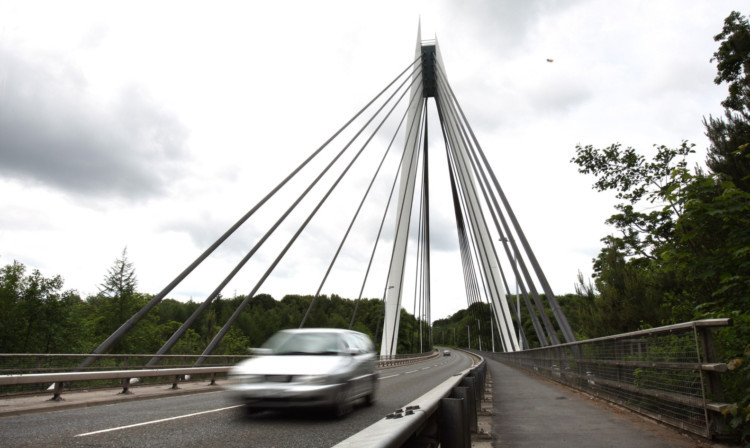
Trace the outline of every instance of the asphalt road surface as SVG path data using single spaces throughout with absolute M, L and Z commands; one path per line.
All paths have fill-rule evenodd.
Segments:
M 393 411 L 416 399 L 454 374 L 471 367 L 471 359 L 461 352 L 453 351 L 452 356 L 442 357 L 412 365 L 380 370 L 375 404 L 369 408 L 358 404 L 352 413 L 341 419 L 332 418 L 328 413 L 316 411 L 282 412 L 268 411 L 248 416 L 244 408 L 233 401 L 227 392 L 220 391 L 35 414 L 0 418 L 0 447 L 79 446 L 106 447 L 240 447 L 330 447 L 356 433 Z

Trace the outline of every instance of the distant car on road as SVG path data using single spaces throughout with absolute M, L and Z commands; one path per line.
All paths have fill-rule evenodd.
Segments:
M 444 350 L 443 355 L 444 356 L 451 356 L 451 354 L 450 350 Z
M 274 335 L 259 349 L 253 350 L 258 356 L 242 362 L 231 369 L 228 388 L 238 400 L 245 404 L 250 413 L 256 410 L 290 408 L 330 408 L 336 416 L 342 416 L 350 412 L 356 400 L 363 398 L 368 406 L 374 402 L 377 381 L 375 348 L 369 337 L 361 332 L 338 329 L 294 329 L 280 331 Z

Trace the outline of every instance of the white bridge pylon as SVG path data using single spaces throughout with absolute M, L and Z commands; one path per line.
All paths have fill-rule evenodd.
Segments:
M 385 296 L 385 311 L 381 344 L 381 355 L 395 355 L 397 351 L 405 265 L 411 209 L 408 205 L 412 203 L 416 187 L 420 140 L 421 132 L 411 131 L 413 123 L 420 124 L 425 102 L 414 98 L 434 96 L 440 110 L 442 101 L 450 101 L 440 97 L 437 76 L 438 67 L 443 67 L 437 41 L 422 43 L 420 30 L 418 32 L 415 59 L 422 57 L 422 70 L 415 71 L 413 78 L 422 77 L 424 83 L 414 83 L 410 93 L 410 106 L 407 117 L 404 163 L 401 168 L 396 224 L 396 232 Z M 467 228 L 476 244 L 478 269 L 485 280 L 485 293 L 491 305 L 492 321 L 504 351 L 511 352 L 521 349 L 501 277 L 500 266 L 489 229 L 483 213 L 479 198 L 481 194 L 477 188 L 469 153 L 455 113 L 441 113 L 440 121 L 454 165 L 455 176 L 462 187 L 459 192 L 462 202 L 469 211 L 463 218 L 467 223 Z M 430 316 L 428 297 L 426 316 Z M 433 54 L 434 58 L 425 57 L 425 53 Z M 425 61 L 434 65 L 428 68 Z M 424 86 L 432 86 L 429 90 Z

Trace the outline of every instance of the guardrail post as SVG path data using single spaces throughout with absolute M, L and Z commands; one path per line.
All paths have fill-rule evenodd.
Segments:
M 64 383 L 60 382 L 56 382 L 57 383 L 54 383 L 53 393 L 53 397 L 48 401 L 64 401 L 64 400 L 61 396 L 61 394 L 63 389 Z
M 467 418 L 466 417 L 466 403 L 464 399 L 460 398 L 442 398 L 439 403 L 440 415 L 440 446 L 446 448 L 470 448 L 470 436 Z
M 478 390 L 479 384 L 477 377 L 473 376 L 474 371 L 470 371 L 468 375 L 461 380 L 460 386 L 470 387 L 470 395 L 469 402 L 472 406 L 468 409 L 473 409 L 478 410 L 480 407 L 480 403 L 479 394 Z M 475 432 L 474 425 L 469 424 L 472 426 L 472 431 Z M 470 423 L 471 421 L 471 415 L 470 417 Z
M 462 387 L 454 387 L 451 394 L 451 398 L 459 398 L 463 399 L 465 403 L 466 417 L 469 431 L 476 433 L 478 429 L 477 420 L 476 403 L 474 393 L 473 378 L 471 379 L 471 383 L 465 383 L 464 381 L 469 378 L 464 378 L 461 382 Z
M 216 373 L 212 373 L 210 377 L 210 381 L 209 385 L 214 386 L 216 385 Z
M 121 381 L 122 391 L 118 394 L 124 395 L 128 395 L 133 393 L 129 391 L 130 385 L 130 378 L 123 378 Z
M 173 390 L 179 389 L 178 384 L 180 377 L 180 375 L 175 375 L 174 378 L 171 388 Z
M 474 378 L 474 388 L 477 407 L 477 411 L 481 410 L 481 402 L 484 396 L 483 392 L 486 378 L 486 362 L 483 361 L 482 363 L 472 370 L 471 370 L 467 376 Z

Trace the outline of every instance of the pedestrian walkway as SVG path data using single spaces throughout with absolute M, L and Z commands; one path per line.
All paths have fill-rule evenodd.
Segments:
M 119 394 L 120 388 L 114 389 L 107 389 L 63 391 L 62 401 L 50 401 L 53 395 L 51 391 L 47 394 L 18 396 L 10 398 L 0 398 L 0 417 L 7 415 L 18 415 L 35 412 L 55 411 L 65 409 L 117 403 L 120 402 L 168 396 L 172 396 L 221 390 L 218 385 L 209 385 L 208 381 L 181 382 L 178 389 L 172 389 L 170 384 L 150 385 L 135 385 L 130 388 L 131 394 Z
M 699 440 L 676 431 L 556 383 L 503 364 L 497 361 L 488 359 L 488 365 L 492 378 L 492 396 L 493 406 L 492 431 L 493 447 L 622 447 L 633 448 L 706 447 L 719 447 L 724 445 Z

